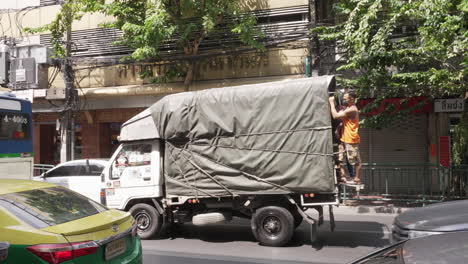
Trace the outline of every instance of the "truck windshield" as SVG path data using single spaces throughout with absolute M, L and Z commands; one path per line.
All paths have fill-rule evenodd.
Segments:
M 112 169 L 111 178 L 116 179 L 120 178 L 127 173 L 124 173 L 130 168 L 139 170 L 143 167 L 149 167 L 151 164 L 151 155 L 152 145 L 148 143 L 141 143 L 137 144 L 133 144 L 125 145 L 123 147 L 117 156 L 116 160 L 112 164 Z

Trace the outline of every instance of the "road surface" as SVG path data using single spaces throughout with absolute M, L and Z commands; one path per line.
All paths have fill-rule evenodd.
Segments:
M 248 220 L 237 218 L 225 225 L 214 225 L 199 227 L 188 224 L 179 227 L 174 237 L 158 240 L 143 241 L 144 264 L 158 263 L 163 264 L 167 263 L 174 264 L 212 264 L 216 263 L 223 264 L 246 263 L 282 263 L 286 264 L 305 263 L 346 263 L 389 244 L 390 228 L 396 213 L 376 213 L 374 208 L 369 209 L 340 207 L 335 209 L 336 232 L 330 232 L 328 217 L 326 213 L 324 225 L 319 228 L 319 237 L 317 242 L 312 245 L 310 240 L 309 227 L 305 222 L 296 230 L 292 242 L 285 247 L 277 248 L 261 246 L 255 240 L 250 230 L 250 224 Z M 307 212 L 313 214 L 313 211 Z

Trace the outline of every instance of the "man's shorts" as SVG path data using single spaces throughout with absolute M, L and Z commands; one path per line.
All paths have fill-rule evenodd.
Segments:
M 350 164 L 354 166 L 354 165 L 359 164 L 361 163 L 361 159 L 359 149 L 359 144 L 355 144 L 343 143 L 343 142 L 339 144 L 339 146 L 338 151 L 339 149 L 338 160 L 342 166 L 346 164 L 346 157 L 349 163 Z

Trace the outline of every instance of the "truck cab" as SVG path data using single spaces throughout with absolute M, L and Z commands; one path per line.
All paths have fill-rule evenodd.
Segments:
M 158 140 L 152 140 L 150 141 L 143 141 L 123 143 L 118 148 L 112 157 L 109 165 L 104 173 L 104 180 L 106 188 L 106 198 L 107 206 L 125 211 L 125 209 L 131 200 L 142 198 L 158 198 L 162 197 L 163 191 L 162 186 L 163 182 L 160 149 L 160 144 Z
M 105 203 L 109 207 L 128 211 L 133 204 L 140 199 L 163 198 L 163 164 L 161 152 L 162 143 L 160 139 L 154 138 L 156 134 L 156 130 L 154 124 L 150 118 L 149 111 L 145 111 L 126 122 L 120 136 L 121 145 L 116 149 L 101 176 L 105 192 L 100 196 L 105 197 Z M 131 133 L 134 131 L 145 131 L 149 133 Z

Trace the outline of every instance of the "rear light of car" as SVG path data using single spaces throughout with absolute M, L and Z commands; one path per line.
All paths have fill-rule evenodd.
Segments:
M 41 244 L 28 247 L 27 249 L 34 254 L 48 263 L 52 264 L 56 264 L 64 262 L 79 257 L 96 253 L 99 246 L 93 242 L 85 241 L 87 242 L 80 242 L 68 244 L 69 243 L 57 244 Z

